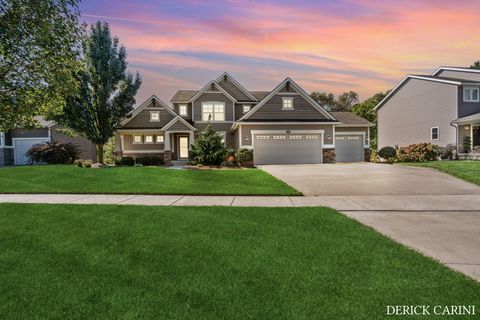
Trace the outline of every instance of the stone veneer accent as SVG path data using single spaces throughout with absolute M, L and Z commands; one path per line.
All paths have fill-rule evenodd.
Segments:
M 165 166 L 171 166 L 171 162 L 172 158 L 171 155 L 171 151 L 164 151 L 164 160 Z
M 335 149 L 323 149 L 323 163 L 336 163 L 335 156 L 336 158 Z
M 364 149 L 364 161 L 366 162 L 370 162 L 370 149 Z

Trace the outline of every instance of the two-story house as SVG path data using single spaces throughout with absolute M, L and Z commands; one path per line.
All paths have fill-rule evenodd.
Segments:
M 457 145 L 457 152 L 464 152 L 466 137 L 470 137 L 471 149 L 480 145 L 480 70 L 468 68 L 452 67 L 440 67 L 430 75 L 407 75 L 375 108 L 378 115 L 378 147 L 381 148 L 386 146 L 399 147 L 417 143 L 430 142 L 437 145 L 444 146 L 450 144 Z
M 150 98 L 133 111 L 116 133 L 116 151 L 118 155 L 136 157 L 146 155 L 156 155 L 163 156 L 167 164 L 172 160 L 186 160 L 192 143 L 209 122 L 222 137 L 226 145 L 231 149 L 248 148 L 254 150 L 254 164 L 343 162 L 344 161 L 362 161 L 369 158 L 369 129 L 372 124 L 364 119 L 349 112 L 329 112 L 320 106 L 296 83 L 292 79 L 287 78 L 270 91 L 249 91 L 227 72 L 198 90 L 179 90 L 171 100 L 171 107 L 154 96 Z

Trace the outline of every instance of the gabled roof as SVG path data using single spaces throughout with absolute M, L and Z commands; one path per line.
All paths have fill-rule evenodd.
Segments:
M 353 125 L 358 126 L 362 125 L 369 126 L 373 126 L 374 124 L 363 118 L 351 112 L 347 111 L 333 112 L 333 111 L 329 113 L 334 116 L 337 120 L 341 121 L 341 125 L 344 126 Z
M 129 122 L 132 119 L 139 113 L 148 106 L 152 102 L 156 104 L 157 102 L 159 106 L 159 108 L 164 108 L 171 114 L 175 117 L 177 115 L 170 107 L 157 97 L 153 95 L 149 98 L 138 107 L 133 110 L 128 114 L 126 119 L 123 120 L 121 124 L 122 126 Z
M 185 120 L 181 117 L 177 115 L 175 118 L 174 118 L 164 126 L 161 130 L 163 131 L 167 131 L 171 126 L 177 122 L 181 122 L 183 124 L 188 128 L 193 131 L 194 131 L 197 129 L 195 128 Z
M 271 91 L 251 91 L 252 95 L 254 95 L 258 101 L 260 101 L 264 99 L 270 92 Z
M 234 102 L 236 102 L 238 101 L 227 92 L 219 85 L 214 81 L 212 80 L 193 96 L 190 98 L 189 102 L 193 102 L 196 99 L 202 94 L 210 88 L 211 88 L 212 85 L 231 100 Z
M 475 73 L 480 73 L 480 70 L 466 67 L 458 67 L 446 66 L 442 66 L 438 68 L 432 73 L 432 76 L 435 76 L 442 71 L 446 70 L 451 71 L 457 71 Z
M 199 91 L 195 90 L 178 90 L 175 94 L 170 101 L 173 102 L 187 102 Z
M 451 122 L 453 124 L 466 124 L 468 123 L 480 121 L 480 113 L 476 113 L 474 114 L 456 119 Z
M 328 119 L 335 121 L 337 120 L 316 102 L 297 84 L 291 79 L 288 77 L 284 80 L 274 89 L 261 101 L 253 108 L 239 119 L 238 121 L 246 120 L 251 116 L 267 102 L 276 94 L 289 82 L 290 86 L 306 100 L 316 109 Z
M 226 77 L 228 79 L 241 91 L 248 97 L 254 101 L 258 101 L 256 97 L 244 87 L 235 79 L 229 74 L 226 72 L 223 73 L 223 74 L 218 77 L 215 81 L 215 83 L 219 83 L 222 79 Z

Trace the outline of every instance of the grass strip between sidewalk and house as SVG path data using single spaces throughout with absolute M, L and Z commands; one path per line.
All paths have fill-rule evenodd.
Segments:
M 480 185 L 480 161 L 473 161 L 463 160 L 461 161 L 435 161 L 429 162 L 407 163 L 398 163 L 401 165 L 421 167 L 433 168 L 445 173 L 452 175 L 456 177 L 475 184 Z
M 168 194 L 191 195 L 302 195 L 297 190 L 260 169 L 196 170 L 179 170 L 160 167 L 117 167 L 93 169 L 89 168 L 81 168 L 71 165 L 45 165 L 1 168 L 0 173 L 0 193 L 80 193 L 117 194 Z
M 162 207 L 81 205 L 0 204 L 0 318 L 5 319 L 134 319 L 365 319 L 385 319 L 387 305 L 476 305 L 480 298 L 480 284 L 379 234 L 371 229 L 328 208 L 280 208 Z

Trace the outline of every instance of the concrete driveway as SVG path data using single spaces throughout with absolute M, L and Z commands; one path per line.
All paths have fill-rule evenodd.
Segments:
M 332 196 L 358 196 L 381 195 L 480 195 L 480 187 L 440 172 L 434 169 L 413 167 L 407 167 L 396 165 L 365 163 L 346 163 L 344 164 L 312 164 L 290 165 L 266 165 L 260 167 L 264 170 L 300 191 L 305 195 Z

